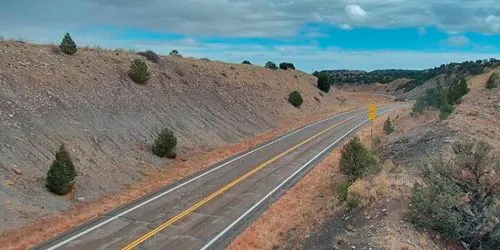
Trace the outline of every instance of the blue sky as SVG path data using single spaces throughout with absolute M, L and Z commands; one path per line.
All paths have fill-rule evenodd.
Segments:
M 179 50 L 183 55 L 237 63 L 247 59 L 256 64 L 263 64 L 269 60 L 277 62 L 286 61 L 294 63 L 298 68 L 308 72 L 323 69 L 359 69 L 370 70 L 384 68 L 399 68 L 418 69 L 436 66 L 448 62 L 500 57 L 500 4 L 495 0 L 303 0 L 141 0 L 75 0 L 20 0 L 16 1 L 0 0 L 0 36 L 7 38 L 17 38 L 40 43 L 58 43 L 65 32 L 70 32 L 78 45 L 143 50 L 148 48 L 164 55 L 173 49 Z

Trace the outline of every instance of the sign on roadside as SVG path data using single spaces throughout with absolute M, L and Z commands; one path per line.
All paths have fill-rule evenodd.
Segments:
M 376 105 L 372 104 L 370 104 L 369 107 L 369 120 L 374 121 L 376 119 L 376 115 L 377 109 Z

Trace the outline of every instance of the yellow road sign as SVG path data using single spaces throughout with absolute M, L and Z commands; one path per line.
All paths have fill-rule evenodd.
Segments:
M 377 109 L 376 105 L 372 104 L 370 104 L 369 107 L 369 119 L 372 121 L 376 119 L 376 115 Z

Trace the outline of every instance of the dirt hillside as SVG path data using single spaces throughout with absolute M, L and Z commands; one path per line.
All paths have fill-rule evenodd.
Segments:
M 106 193 L 118 191 L 144 177 L 149 169 L 163 169 L 170 162 L 156 157 L 150 153 L 149 147 L 156 137 L 157 131 L 165 126 L 171 128 L 179 139 L 178 158 L 189 158 L 191 152 L 212 150 L 225 145 L 236 143 L 274 129 L 280 121 L 318 112 L 356 106 L 343 91 L 333 89 L 327 94 L 321 94 L 316 87 L 316 78 L 300 71 L 269 70 L 259 66 L 230 64 L 205 60 L 171 57 L 162 57 L 158 64 L 147 61 L 152 77 L 146 85 L 139 85 L 131 81 L 127 75 L 131 61 L 136 58 L 144 58 L 130 52 L 95 49 L 81 49 L 73 56 L 56 53 L 53 47 L 15 42 L 0 41 L 0 196 L 2 220 L 0 224 L 0 232 L 45 216 L 67 210 L 74 202 L 95 200 Z M 45 175 L 57 149 L 62 143 L 66 145 L 77 168 L 76 187 L 71 197 L 59 197 L 47 192 L 45 188 Z M 299 110 L 287 102 L 288 94 L 293 90 L 297 90 L 303 95 L 304 103 Z

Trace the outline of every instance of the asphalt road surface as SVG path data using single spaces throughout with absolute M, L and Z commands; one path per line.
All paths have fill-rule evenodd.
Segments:
M 261 214 L 270 205 L 312 168 L 320 160 L 332 150 L 368 122 L 367 109 L 359 109 L 334 116 L 298 129 L 246 152 L 236 155 L 221 162 L 200 173 L 190 176 L 155 193 L 113 211 L 99 218 L 60 235 L 38 246 L 37 249 L 223 249 Z M 378 114 L 388 112 L 405 104 L 400 103 L 379 107 Z

